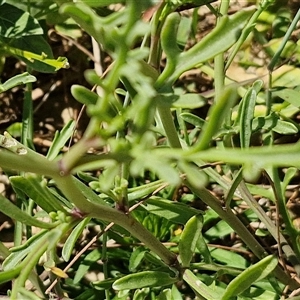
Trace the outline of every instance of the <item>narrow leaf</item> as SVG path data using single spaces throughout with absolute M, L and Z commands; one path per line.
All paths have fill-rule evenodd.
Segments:
M 71 88 L 71 92 L 74 98 L 79 102 L 86 105 L 95 104 L 97 104 L 96 103 L 98 99 L 99 98 L 97 94 L 84 87 L 80 85 L 73 85 Z
M 186 93 L 188 94 L 179 95 L 179 98 L 175 101 L 172 103 L 172 107 L 176 108 L 180 108 L 193 109 L 203 107 L 206 103 L 207 102 L 201 95 L 194 93 Z
M 54 227 L 56 226 L 55 224 L 47 223 L 40 221 L 24 212 L 6 198 L 0 194 L 0 211 L 6 215 L 14 220 L 15 220 L 30 226 L 35 226 L 41 228 L 49 229 Z
M 145 255 L 146 251 L 144 248 L 145 247 L 137 247 L 133 252 L 130 257 L 129 264 L 129 270 L 132 272 L 134 272 L 140 264 L 142 261 Z
M 22 266 L 20 266 L 13 269 L 10 269 L 6 271 L 1 271 L 0 274 L 0 284 L 10 281 L 18 276 L 22 269 Z
M 171 36 L 175 37 L 174 31 L 179 22 L 179 18 L 171 15 L 173 19 L 170 19 L 172 27 L 166 23 L 165 27 L 169 26 L 169 31 L 172 31 L 172 34 L 166 34 L 166 39 L 162 34 L 162 46 L 163 50 L 168 52 L 166 68 L 157 80 L 157 87 L 159 88 L 167 84 L 171 85 L 178 79 L 181 74 L 212 58 L 228 49 L 237 41 L 242 30 L 250 16 L 253 14 L 253 10 L 244 10 L 229 17 L 223 17 L 215 29 L 214 29 L 208 34 L 198 43 L 190 49 L 180 54 L 178 52 L 178 46 L 175 47 L 173 40 L 171 44 L 169 44 L 167 39 Z
M 186 205 L 181 203 L 154 197 L 151 197 L 143 206 L 146 210 L 152 213 L 167 219 L 175 223 L 184 224 L 193 216 L 199 213 L 199 210 L 193 209 Z
M 39 243 L 41 238 L 47 234 L 47 230 L 43 230 L 29 238 L 25 243 L 21 245 L 10 249 L 11 253 L 4 261 L 2 266 L 5 271 L 8 270 L 12 269 L 19 265 L 20 263 L 23 259 L 25 257 L 33 250 L 37 243 Z
M 2 84 L 0 84 L 0 93 L 8 90 L 19 85 L 30 83 L 36 81 L 36 77 L 33 76 L 26 72 L 25 73 L 19 74 L 12 77 Z
M 38 21 L 32 17 L 29 13 L 22 10 L 14 6 L 7 3 L 1 4 L 0 15 L 0 36 L 6 38 L 11 39 L 20 38 L 26 36 L 41 35 L 43 34 L 43 30 L 40 25 Z
M 242 106 L 240 113 L 240 136 L 241 146 L 242 148 L 246 148 L 250 146 L 250 140 L 252 132 L 252 121 L 254 117 L 254 113 L 255 105 L 257 97 L 258 90 L 254 87 L 259 84 L 256 82 L 253 85 L 246 93 L 242 100 L 241 104 Z M 261 83 L 260 86 L 262 85 L 262 81 L 260 80 L 259 82 Z
M 234 86 L 230 86 L 225 89 L 222 95 L 210 109 L 208 115 L 209 120 L 205 125 L 194 148 L 196 152 L 203 150 L 208 148 L 212 138 L 217 132 L 221 127 L 225 119 L 228 115 L 230 109 L 233 105 L 237 97 L 236 90 Z
M 195 292 L 197 296 L 202 297 L 199 299 L 213 300 L 220 299 L 220 294 L 215 291 L 211 288 L 209 287 L 198 278 L 196 276 L 191 270 L 187 269 L 186 269 L 183 275 L 183 279 Z
M 296 107 L 300 107 L 300 91 L 295 90 L 286 88 L 284 89 L 283 89 L 273 92 L 272 95 L 275 96 L 279 97 L 285 101 L 286 101 L 295 106 Z
M 13 187 L 23 192 L 43 209 L 48 213 L 54 211 L 61 210 L 59 211 L 64 211 L 63 207 L 58 200 L 49 190 L 45 182 L 43 182 L 41 178 L 36 175 L 28 173 L 30 174 L 26 174 L 26 177 L 20 176 L 10 176 L 10 182 L 12 183 Z
M 63 57 L 59 57 L 56 59 L 49 58 L 48 55 L 43 52 L 37 53 L 29 50 L 23 49 L 20 46 L 17 39 L 14 43 L 17 46 L 15 47 L 7 45 L 3 46 L 3 50 L 13 55 L 17 56 L 24 61 L 34 69 L 38 71 L 43 72 L 49 73 L 57 71 L 63 68 L 68 69 L 69 65 L 67 58 Z M 48 44 L 40 37 L 35 38 L 36 43 L 40 43 L 38 48 L 47 47 Z M 32 46 L 34 40 L 28 41 L 31 37 L 27 37 L 27 45 Z
M 205 120 L 191 113 L 185 112 L 183 113 L 181 113 L 180 116 L 183 120 L 199 128 L 203 128 L 203 127 L 206 122 Z
M 116 290 L 136 289 L 140 288 L 149 287 L 161 286 L 170 285 L 174 283 L 179 279 L 172 277 L 167 273 L 159 271 L 143 271 L 145 272 L 136 273 L 125 276 L 119 279 L 114 282 L 113 287 Z
M 274 270 L 278 263 L 278 259 L 271 255 L 269 255 L 254 265 L 250 266 L 249 268 L 244 271 L 229 283 L 223 296 L 221 300 L 228 300 L 240 294 L 248 288 L 254 283 L 264 278 L 270 274 Z
M 79 266 L 76 272 L 73 283 L 76 284 L 80 282 L 80 281 L 87 273 L 92 264 L 99 260 L 101 258 L 101 254 L 100 249 L 95 249 L 88 254 L 86 256 L 83 260 L 81 264 Z
M 181 260 L 183 267 L 189 267 L 191 261 L 195 251 L 197 243 L 198 240 L 201 235 L 201 232 L 203 224 L 203 217 L 200 213 L 200 215 L 196 215 L 191 218 L 186 224 L 180 238 L 179 245 L 179 252 Z
M 75 244 L 82 232 L 90 220 L 90 218 L 86 218 L 78 224 L 71 233 L 64 244 L 62 251 L 62 256 L 63 258 L 66 262 L 69 261 L 70 257 L 75 246 Z
M 61 150 L 65 145 L 66 143 L 71 137 L 75 129 L 76 123 L 74 120 L 70 120 L 63 128 L 60 132 L 57 131 L 54 138 L 51 146 L 49 149 L 46 157 L 50 160 L 51 160 L 55 159 Z

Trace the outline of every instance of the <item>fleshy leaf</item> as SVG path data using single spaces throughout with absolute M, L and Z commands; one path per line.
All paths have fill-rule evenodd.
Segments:
M 172 277 L 167 273 L 159 271 L 143 271 L 145 272 L 136 273 L 128 275 L 116 280 L 113 285 L 114 290 L 121 290 L 134 289 L 146 287 L 150 287 L 170 285 L 178 280 L 177 278 Z

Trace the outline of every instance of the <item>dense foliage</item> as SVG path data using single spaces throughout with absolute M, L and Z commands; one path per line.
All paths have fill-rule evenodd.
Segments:
M 8 219 L 14 231 L 12 245 L 0 238 L 1 269 L 0 274 L 1 292 L 13 299 L 198 299 L 298 299 L 300 283 L 299 205 L 297 201 L 300 159 L 298 143 L 300 95 L 299 53 L 297 24 L 300 18 L 300 9 L 271 0 L 243 1 L 181 0 L 143 1 L 89 0 L 70 1 L 66 0 L 25 1 L 1 0 L 0 5 L 0 44 L 2 80 L 0 87 L 0 112 L 9 95 L 23 94 L 22 120 L 3 120 L 4 129 L 0 137 L 0 165 L 6 188 L 0 196 L 0 210 Z M 40 133 L 36 130 L 34 92 L 49 78 L 55 79 L 62 71 L 65 75 L 61 82 L 77 74 L 68 90 L 76 101 L 82 105 L 81 112 L 62 126 L 55 124 L 55 134 L 43 148 L 35 142 Z M 40 102 L 49 101 L 54 112 L 64 98 L 60 94 L 50 102 L 51 87 Z M 60 41 L 59 48 L 71 44 L 80 50 L 76 55 L 54 49 Z M 208 32 L 201 31 L 203 10 L 210 19 Z M 19 74 L 13 74 L 9 67 L 13 62 Z M 80 127 L 80 118 L 85 118 L 84 128 Z M 47 120 L 47 110 L 40 118 Z M 55 36 L 51 42 L 47 34 Z

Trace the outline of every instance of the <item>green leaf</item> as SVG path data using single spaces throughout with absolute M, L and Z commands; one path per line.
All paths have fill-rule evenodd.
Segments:
M 90 218 L 86 218 L 78 224 L 72 231 L 64 244 L 62 251 L 62 258 L 67 262 L 68 262 L 75 246 L 75 244 L 84 229 L 90 221 Z M 78 282 L 80 280 L 79 278 Z
M 184 272 L 183 276 L 183 280 L 195 291 L 196 295 L 200 297 L 200 299 L 211 300 L 221 299 L 219 293 L 215 291 L 200 280 L 191 270 L 187 269 Z
M 65 210 L 57 198 L 51 193 L 46 185 L 46 182 L 36 175 L 29 173 L 24 176 L 26 177 L 20 176 L 10 176 L 10 180 L 14 188 L 15 188 L 26 194 L 30 198 L 34 201 L 42 208 L 47 212 L 58 211 L 65 211 Z
M 187 94 L 179 95 L 179 98 L 172 103 L 172 107 L 177 108 L 194 109 L 199 108 L 204 106 L 207 102 L 205 99 L 205 98 L 198 94 L 194 93 L 185 93 Z
M 24 36 L 42 35 L 43 31 L 38 21 L 32 17 L 29 13 L 22 10 L 10 4 L 5 3 L 0 6 L 0 37 L 12 39 L 26 37 Z
M 188 268 L 193 257 L 196 247 L 198 239 L 201 235 L 201 231 L 203 226 L 203 216 L 201 215 L 195 215 L 187 222 L 181 235 L 179 243 L 179 251 L 180 257 L 182 264 L 183 267 L 187 267 Z
M 41 228 L 49 229 L 55 227 L 56 225 L 51 223 L 47 223 L 40 221 L 24 212 L 15 205 L 9 200 L 0 194 L 0 211 L 6 215 L 14 220 L 15 220 L 30 226 L 35 226 Z
M 171 289 L 166 289 L 162 291 L 157 298 L 159 300 L 167 300 L 172 299 L 172 296 Z
M 298 172 L 298 169 L 294 167 L 290 167 L 292 168 L 288 168 L 285 172 L 284 178 L 282 182 L 282 190 L 285 191 L 287 187 L 290 182 Z
M 202 128 L 206 122 L 205 120 L 191 113 L 185 112 L 183 113 L 181 113 L 180 116 L 184 121 L 189 123 L 195 126 L 195 127 Z
M 146 252 L 147 251 L 143 248 L 145 247 L 137 247 L 132 253 L 130 257 L 129 263 L 129 267 L 128 267 L 131 272 L 134 272 L 140 264 L 142 261 Z
M 161 88 L 162 86 L 171 85 L 178 79 L 181 74 L 212 58 L 228 49 L 237 41 L 242 30 L 250 16 L 253 14 L 253 10 L 243 10 L 230 17 L 224 16 L 218 24 L 217 27 L 208 34 L 198 43 L 187 51 L 180 53 L 180 50 L 177 45 L 176 35 L 174 33 L 177 29 L 180 19 L 177 14 L 172 14 L 168 16 L 162 31 L 161 39 L 162 47 L 166 54 L 167 58 L 167 63 L 164 70 L 158 79 L 156 84 L 157 88 Z
M 223 296 L 221 300 L 228 300 L 240 294 L 247 289 L 254 283 L 264 278 L 270 274 L 274 270 L 278 263 L 278 259 L 271 255 L 269 255 L 254 265 L 250 266 L 249 268 L 244 271 L 229 283 Z
M 94 7 L 103 7 L 122 2 L 123 1 L 117 0 L 102 0 L 98 1 L 92 0 L 82 0 L 79 2 L 81 2 L 89 6 Z
M 47 230 L 43 230 L 29 238 L 28 240 L 21 245 L 10 249 L 11 253 L 4 261 L 2 266 L 5 271 L 7 270 L 7 271 L 16 267 L 23 259 L 25 257 L 33 250 L 37 243 L 39 243 L 41 238 L 47 234 Z
M 128 199 L 129 203 L 130 201 L 139 200 L 145 197 L 150 195 L 155 191 L 160 188 L 164 187 L 166 183 L 162 180 L 156 180 L 158 181 L 153 181 L 146 184 L 142 185 L 132 188 L 128 188 Z
M 215 248 L 213 249 L 210 248 L 210 254 L 214 261 L 217 261 L 225 265 L 235 268 L 244 269 L 248 266 L 249 262 L 241 255 L 232 251 L 227 251 L 229 250 Z
M 277 122 L 276 126 L 273 129 L 273 131 L 277 132 L 277 133 L 286 135 L 289 134 L 295 134 L 299 132 L 298 127 L 294 124 L 292 122 L 284 121 L 279 119 Z
M 275 96 L 279 97 L 285 101 L 286 101 L 295 106 L 296 107 L 300 107 L 300 92 L 296 90 L 286 88 L 284 89 L 283 89 L 273 92 L 272 95 Z
M 216 239 L 222 237 L 224 237 L 228 235 L 233 232 L 233 230 L 228 224 L 228 223 L 223 220 L 220 220 L 219 222 L 212 227 L 211 227 L 205 232 L 205 236 L 206 236 L 212 239 Z
M 56 158 L 60 151 L 65 145 L 66 143 L 71 137 L 75 129 L 76 123 L 74 120 L 70 120 L 63 128 L 60 132 L 56 131 L 55 135 L 50 148 L 49 149 L 46 157 L 50 160 L 52 160 Z
M 7 282 L 17 277 L 21 271 L 22 270 L 22 266 L 18 266 L 18 267 L 11 269 L 10 269 L 6 271 L 1 271 L 0 274 L 0 284 Z
M 179 292 L 175 284 L 173 284 L 172 287 L 171 291 L 172 293 L 172 299 L 181 300 L 183 300 L 181 293 Z
M 185 49 L 184 48 L 188 40 L 190 34 L 192 22 L 192 18 L 190 17 L 182 17 L 180 22 L 179 25 L 177 35 L 177 44 L 179 45 L 181 49 Z
M 29 300 L 39 300 L 42 299 L 33 292 L 26 289 L 22 287 L 18 290 L 18 294 L 24 299 Z
M 80 190 L 85 197 L 90 201 L 101 205 L 108 206 L 108 204 L 101 198 L 89 187 L 79 180 L 74 177 L 73 176 L 73 180 L 76 185 Z
M 14 136 L 16 138 L 20 137 L 22 134 L 22 129 L 23 123 L 21 122 L 16 122 L 7 127 L 6 131 L 12 136 Z
M 79 266 L 76 272 L 73 282 L 74 284 L 78 284 L 82 278 L 86 275 L 92 264 L 93 264 L 98 261 L 101 257 L 101 249 L 95 249 L 88 254 L 86 256 L 82 261 Z
M 300 159 L 299 155 L 300 147 L 300 143 L 295 144 L 270 146 L 266 147 L 251 147 L 248 149 L 241 150 L 241 149 L 226 148 L 222 149 L 212 149 L 200 152 L 194 153 L 196 154 L 187 153 L 186 158 L 187 160 L 195 162 L 196 161 L 223 161 L 225 162 L 239 165 L 244 164 L 248 166 L 252 166 L 252 169 L 259 170 L 263 168 L 269 168 L 270 166 L 279 167 L 285 166 L 300 167 Z
M 19 74 L 12 77 L 2 84 L 0 84 L 0 93 L 1 93 L 19 85 L 30 83 L 36 81 L 36 77 L 35 77 L 31 75 L 27 72 L 21 74 Z
M 242 148 L 246 148 L 250 146 L 250 140 L 252 132 L 252 121 L 254 117 L 254 112 L 257 96 L 257 95 L 263 84 L 262 80 L 257 80 L 253 85 L 246 93 L 242 100 L 241 105 L 242 105 L 240 113 L 240 138 L 241 146 Z
M 252 126 L 252 130 L 264 129 L 269 131 L 272 130 L 280 134 L 294 134 L 299 132 L 298 127 L 291 121 L 286 121 L 280 120 L 278 115 L 274 112 L 273 112 L 268 115 L 268 116 L 264 117 L 260 117 L 253 119 Z
M 216 100 L 215 104 L 209 109 L 208 115 L 209 121 L 205 124 L 197 142 L 193 150 L 198 152 L 208 148 L 212 138 L 222 126 L 224 121 L 227 117 L 230 109 L 233 105 L 237 98 L 236 88 L 233 86 L 228 86 L 223 92 L 220 98 Z
M 199 213 L 199 210 L 193 209 L 186 205 L 181 203 L 163 199 L 154 197 L 151 197 L 143 206 L 146 210 L 152 213 L 167 219 L 175 223 L 184 224 L 193 216 Z
M 22 60 L 29 66 L 35 70 L 41 72 L 52 73 L 62 68 L 69 68 L 69 64 L 66 57 L 58 57 L 57 59 L 53 59 L 52 51 L 49 45 L 42 36 L 27 36 L 26 40 L 22 39 L 15 39 L 9 44 L 2 46 L 3 50 L 8 53 L 17 57 Z
M 136 290 L 133 296 L 133 300 L 145 300 L 148 298 L 146 298 L 149 294 L 150 293 L 150 289 L 148 288 L 142 288 L 144 289 L 140 289 Z
M 80 85 L 72 85 L 71 90 L 71 92 L 74 98 L 79 102 L 88 106 L 89 105 L 95 105 L 98 99 L 99 98 L 97 94 L 84 87 Z
M 170 276 L 168 273 L 157 271 L 143 271 L 145 272 L 136 273 L 128 275 L 116 280 L 113 285 L 113 289 L 118 290 L 136 289 L 140 288 L 149 287 L 161 286 L 170 285 L 178 281 L 178 279 Z
M 202 186 L 203 188 L 207 183 L 208 180 L 207 176 L 205 172 L 194 165 L 192 164 L 188 164 L 180 161 L 178 165 L 181 171 L 185 174 L 186 178 L 187 181 L 193 186 L 198 188 Z

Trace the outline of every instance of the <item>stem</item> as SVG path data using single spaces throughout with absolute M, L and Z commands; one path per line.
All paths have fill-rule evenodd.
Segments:
M 215 78 L 215 101 L 220 98 L 222 92 L 224 88 L 225 75 L 224 64 L 224 52 L 223 52 L 219 54 L 214 58 Z M 229 0 L 222 0 L 220 6 L 220 13 L 222 16 L 218 18 L 218 22 L 216 23 L 220 23 L 221 19 L 227 14 L 229 6 Z
M 157 107 L 159 115 L 165 131 L 169 144 L 172 148 L 181 148 L 181 144 L 175 126 L 170 108 L 162 103 L 162 104 L 159 103 Z
M 32 148 L 33 148 L 33 115 L 32 94 L 32 83 L 30 82 L 26 84 L 26 89 L 24 95 L 23 113 L 22 120 L 22 128 L 21 143 L 27 147 Z M 27 70 L 30 75 L 30 69 L 28 66 Z
M 15 280 L 10 299 L 15 300 L 19 299 L 18 296 L 20 288 L 24 286 L 26 281 L 29 276 L 31 271 L 35 266 L 40 258 L 47 249 L 48 245 L 47 239 L 43 238 L 42 238 L 40 242 L 32 250 L 23 262 L 22 264 L 23 266 L 20 273 L 18 278 Z
M 262 207 L 257 204 L 257 203 L 250 193 L 245 184 L 243 180 L 240 184 L 239 189 L 243 199 L 251 209 L 265 225 L 270 233 L 277 242 L 281 244 L 282 249 L 286 255 L 288 260 L 292 263 L 294 267 L 298 274 L 299 276 L 300 268 L 300 264 L 298 259 L 293 250 L 290 246 L 287 241 L 281 233 L 278 235 L 275 225 L 266 214 Z M 275 185 L 281 183 L 274 182 Z M 294 249 L 298 249 L 296 245 Z M 288 226 L 288 223 L 285 224 Z
M 150 52 L 149 54 L 148 63 L 152 66 L 157 70 L 159 70 L 161 55 L 160 36 L 161 30 L 165 20 L 161 21 L 160 19 L 161 17 L 161 13 L 165 7 L 166 4 L 162 1 L 159 5 L 157 10 L 154 15 L 151 21 L 151 35 Z
M 0 241 L 0 256 L 4 259 L 10 255 L 10 252 L 8 248 Z
M 286 231 L 288 232 L 288 236 L 290 237 L 292 242 L 293 248 L 296 251 L 297 257 L 294 252 L 288 244 L 287 242 L 281 234 L 277 239 L 282 249 L 286 255 L 288 260 L 292 263 L 299 277 L 300 271 L 300 264 L 299 260 L 300 256 L 300 252 L 298 240 L 298 234 L 297 230 L 293 226 L 291 220 L 288 214 L 286 206 L 284 193 L 281 188 L 281 182 L 279 178 L 278 170 L 272 167 L 272 177 L 273 183 L 271 182 L 274 192 L 275 198 L 278 204 L 279 212 L 281 216 L 286 227 Z
M 170 251 L 136 220 L 130 215 L 124 213 L 108 206 L 100 205 L 89 201 L 84 197 L 76 183 L 73 179 L 71 175 L 66 176 L 56 176 L 54 179 L 61 190 L 68 199 L 75 204 L 75 205 L 85 216 L 97 218 L 104 221 L 113 222 L 118 225 L 124 228 L 129 232 L 135 237 L 145 244 L 148 248 L 157 254 L 165 263 L 169 265 L 173 265 L 176 261 L 176 255 Z
M 104 231 L 103 237 L 102 248 L 102 252 L 101 259 L 103 264 L 103 268 L 104 278 L 107 279 L 109 278 L 108 270 L 107 255 L 107 241 L 108 235 L 107 230 L 105 233 Z M 109 289 L 105 289 L 105 292 L 106 300 L 110 300 L 110 294 Z
M 18 170 L 24 172 L 30 172 L 35 173 L 41 175 L 52 176 L 57 174 L 59 170 L 57 166 L 50 161 L 45 157 L 35 152 L 29 148 L 23 145 L 13 138 L 7 133 L 0 135 L 0 164 L 2 168 L 6 168 L 12 170 Z
M 268 66 L 268 69 L 271 73 L 274 69 L 274 67 L 277 62 L 279 59 L 281 54 L 284 49 L 284 48 L 297 24 L 300 19 L 300 9 L 299 9 L 291 24 L 282 40 L 280 45 L 273 57 L 271 61 Z
M 73 146 L 71 148 L 68 152 L 64 154 L 62 158 L 58 161 L 58 166 L 60 170 L 60 173 L 63 177 L 63 174 L 69 174 L 76 165 L 78 162 L 87 151 L 91 148 L 97 148 L 101 146 L 104 144 L 101 139 L 96 137 L 92 138 L 86 138 L 84 137 L 77 143 Z
M 18 277 L 15 282 L 12 290 L 11 299 L 14 300 L 21 299 L 17 297 L 20 289 L 25 286 L 26 281 L 30 275 L 31 271 L 33 270 L 41 256 L 45 253 L 49 245 L 56 245 L 59 240 L 74 226 L 73 222 L 68 223 L 63 223 L 46 234 L 40 240 L 28 255 L 23 261 L 21 271 Z
M 220 218 L 227 222 L 232 229 L 237 233 L 244 242 L 257 257 L 261 259 L 269 254 L 265 250 L 260 244 L 252 235 L 245 226 L 231 210 L 227 210 L 223 208 L 221 204 L 207 189 L 203 188 L 196 188 L 187 183 L 187 185 L 191 191 L 201 199 L 205 203 L 209 206 L 218 214 Z M 287 285 L 289 285 L 291 289 L 299 288 L 300 285 L 295 281 L 290 278 L 280 267 L 276 267 L 274 271 L 275 276 L 280 279 L 280 281 Z

